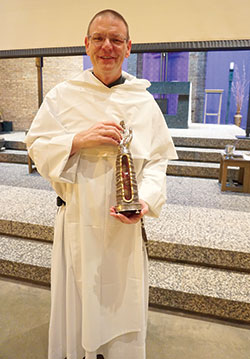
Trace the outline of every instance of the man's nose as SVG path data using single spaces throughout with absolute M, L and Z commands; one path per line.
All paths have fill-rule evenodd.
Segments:
M 112 44 L 110 39 L 107 37 L 106 37 L 102 45 L 102 47 L 107 48 L 112 48 Z

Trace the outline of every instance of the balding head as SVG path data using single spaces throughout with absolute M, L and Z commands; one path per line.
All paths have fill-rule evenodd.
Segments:
M 88 26 L 87 32 L 87 36 L 91 35 L 90 34 L 90 29 L 92 24 L 97 17 L 104 16 L 111 16 L 120 20 L 123 22 L 126 28 L 127 34 L 127 40 L 129 40 L 129 29 L 128 25 L 126 21 L 122 15 L 115 11 L 110 9 L 105 9 L 107 10 L 103 10 L 94 15 L 94 16 L 91 20 Z

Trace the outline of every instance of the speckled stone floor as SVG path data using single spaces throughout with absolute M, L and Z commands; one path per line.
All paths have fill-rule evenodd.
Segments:
M 167 181 L 167 201 L 163 208 L 160 219 L 146 218 L 146 224 L 149 238 L 152 240 L 221 249 L 250 252 L 250 195 L 230 192 L 221 192 L 220 187 L 217 180 L 168 176 Z M 52 227 L 56 210 L 55 202 L 56 196 L 48 183 L 36 173 L 28 174 L 26 165 L 0 163 L 0 220 L 37 224 Z
M 241 270 L 250 272 L 250 194 L 245 194 L 228 192 L 222 193 L 217 180 L 198 178 L 167 176 L 167 200 L 159 219 L 147 218 L 146 227 L 150 243 L 149 254 L 155 259 L 150 261 L 150 283 L 152 287 L 151 298 L 152 303 L 159 302 L 168 306 L 170 300 L 173 307 L 185 308 L 185 304 L 173 302 L 172 293 L 189 293 L 189 305 L 187 309 L 195 312 L 210 297 L 218 299 L 225 317 L 232 315 L 234 319 L 243 319 L 249 322 L 250 296 L 249 274 L 237 272 Z M 6 274 L 13 273 L 18 277 L 24 278 L 29 275 L 29 279 L 48 284 L 51 253 L 51 244 L 53 237 L 53 227 L 56 210 L 55 200 L 56 196 L 48 183 L 35 172 L 28 174 L 28 165 L 0 163 L 0 232 L 0 252 L 1 266 L 5 268 Z M 222 138 L 233 139 L 236 133 L 241 135 L 245 132 L 235 126 L 219 126 L 194 124 L 187 130 L 171 129 L 172 135 L 177 137 Z M 5 136 L 6 141 L 22 141 L 25 133 L 10 133 Z M 209 314 L 216 315 L 219 302 L 215 302 Z M 245 304 L 233 309 L 233 315 L 231 305 L 233 301 Z M 154 288 L 166 290 L 161 296 Z M 217 271 L 203 266 L 217 267 Z M 48 242 L 39 242 L 33 239 L 41 239 Z M 173 263 L 176 259 L 180 263 Z M 226 273 L 224 267 L 229 269 Z M 184 302 L 188 301 L 186 296 Z
M 226 273 L 223 269 L 215 271 L 208 268 L 200 268 L 200 264 L 220 266 L 227 266 L 233 270 L 242 268 L 249 271 L 250 267 L 250 195 L 228 192 L 222 194 L 217 180 L 167 176 L 167 200 L 159 219 L 147 218 L 146 226 L 150 244 L 156 244 L 149 247 L 151 257 L 170 260 L 175 259 L 194 262 L 199 266 L 195 268 L 191 265 L 170 263 L 157 260 L 150 260 L 150 285 L 159 289 L 163 288 L 167 291 L 183 292 L 198 296 L 199 299 L 191 297 L 188 310 L 196 311 L 200 309 L 200 298 L 214 297 L 221 301 L 222 310 L 227 318 L 231 309 L 231 302 L 236 301 L 245 303 L 243 307 L 233 313 L 233 318 L 249 321 L 250 295 L 250 287 L 249 274 L 230 271 Z M 48 282 L 51 253 L 51 242 L 53 238 L 53 227 L 56 210 L 55 200 L 56 196 L 48 183 L 36 173 L 28 174 L 27 165 L 0 163 L 0 231 L 6 235 L 0 235 L 0 257 L 8 275 L 11 271 L 21 278 L 29 274 L 33 280 Z M 14 262 L 23 264 L 23 270 L 9 266 Z M 163 305 L 169 305 L 166 291 L 161 299 Z M 156 294 L 152 292 L 151 299 L 153 303 L 159 300 Z M 215 303 L 210 313 L 216 315 L 217 303 Z M 49 242 L 40 243 L 33 239 L 42 239 Z M 38 266 L 41 270 L 37 271 L 33 266 Z M 24 237 L 29 239 L 16 238 L 12 236 Z
M 214 248 L 250 252 L 250 194 L 246 194 L 230 192 L 221 192 L 218 180 L 181 177 L 173 177 L 167 176 L 167 202 L 163 207 L 161 215 L 158 219 L 150 218 L 146 219 L 148 233 L 150 238 L 168 242 L 177 243 Z
M 250 195 L 230 192 L 221 193 L 218 180 L 184 177 L 167 176 L 167 200 L 159 219 L 147 218 L 146 225 L 150 243 L 149 252 L 155 259 L 150 260 L 150 296 L 151 302 L 175 309 L 216 316 L 250 322 L 250 248 L 249 244 L 250 232 Z M 45 284 L 49 283 L 49 275 L 54 218 L 56 213 L 55 194 L 48 183 L 35 172 L 28 174 L 28 165 L 0 163 L 0 231 L 6 234 L 0 235 L 0 265 L 6 268 L 6 274 L 13 273 L 19 278 L 29 278 Z M 232 330 L 230 326 L 150 311 L 149 315 L 148 358 L 184 359 L 249 359 L 250 330 L 239 328 Z M 0 281 L 1 292 L 0 303 L 0 342 L 0 359 L 13 359 L 18 352 L 18 359 L 46 359 L 49 300 L 49 292 L 45 289 L 39 289 L 15 283 Z M 187 131 L 191 137 L 207 136 L 208 132 L 204 133 L 205 127 L 198 124 Z M 230 267 L 232 270 L 215 269 L 202 266 L 200 264 Z M 207 128 L 211 137 L 222 136 L 216 131 L 211 126 Z M 227 138 L 233 138 L 236 129 L 228 126 Z M 7 140 L 20 140 L 20 133 L 8 135 Z M 197 267 L 191 264 L 173 263 L 176 258 L 185 262 L 197 262 Z M 178 136 L 185 135 L 185 130 L 177 130 Z M 41 305 L 40 318 L 35 314 Z M 9 308 L 3 306 L 3 302 L 9 302 Z M 162 262 L 162 257 L 171 261 Z M 40 242 L 33 239 L 42 239 L 46 241 Z M 26 304 L 22 307 L 22 297 Z M 242 269 L 248 273 L 238 272 Z M 171 132 L 175 136 L 175 128 Z M 2 283 L 7 283 L 6 289 Z M 239 129 L 240 135 L 243 130 Z

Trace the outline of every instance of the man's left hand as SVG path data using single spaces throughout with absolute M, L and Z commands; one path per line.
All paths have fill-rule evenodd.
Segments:
M 121 222 L 127 224 L 134 224 L 136 223 L 149 211 L 148 204 L 142 200 L 139 200 L 142 206 L 142 208 L 139 214 L 132 214 L 129 216 L 128 217 L 122 214 L 123 213 L 118 213 L 115 211 L 115 207 L 111 207 L 110 210 L 110 215 L 117 219 Z

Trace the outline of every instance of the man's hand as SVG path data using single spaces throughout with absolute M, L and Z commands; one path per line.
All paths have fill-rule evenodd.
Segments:
M 109 145 L 118 146 L 122 138 L 121 132 L 124 131 L 122 127 L 114 122 L 113 121 L 107 122 L 99 122 L 87 130 L 81 132 L 75 135 L 72 144 L 71 155 L 84 148 L 95 147 L 101 145 Z
M 138 201 L 141 203 L 142 207 L 141 212 L 138 214 L 132 214 L 132 215 L 128 217 L 120 213 L 116 213 L 115 208 L 116 207 L 111 207 L 110 210 L 110 215 L 117 219 L 123 223 L 130 224 L 134 224 L 138 222 L 149 210 L 147 203 L 142 200 Z

